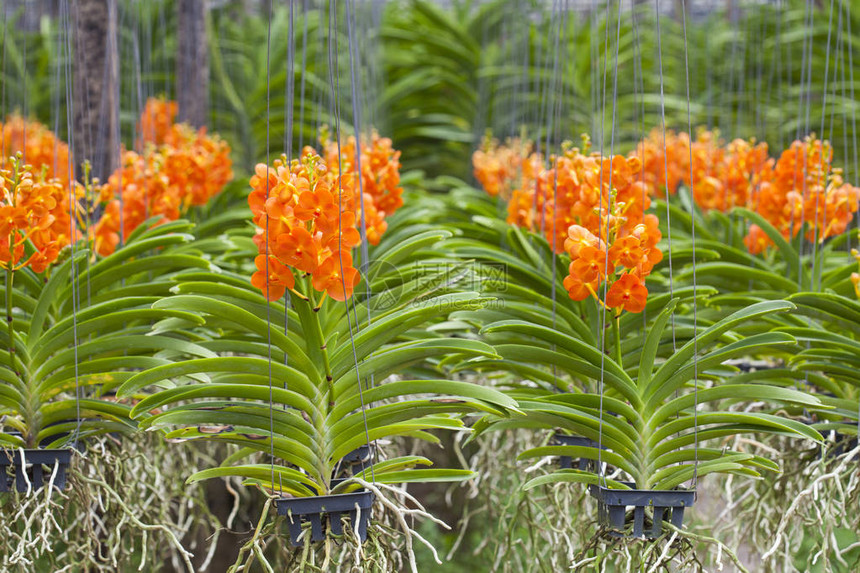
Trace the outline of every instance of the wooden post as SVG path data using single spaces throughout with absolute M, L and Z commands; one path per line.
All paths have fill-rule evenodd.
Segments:
M 176 90 L 178 106 L 178 119 L 200 128 L 207 124 L 209 107 L 209 73 L 208 48 L 205 21 L 208 0 L 177 0 L 178 20 L 178 45 L 176 79 Z
M 105 181 L 119 164 L 119 96 L 117 22 L 117 0 L 73 0 L 71 16 L 74 22 L 74 96 L 73 100 L 75 164 L 78 177 L 82 172 L 81 165 L 86 159 L 91 162 L 93 176 Z

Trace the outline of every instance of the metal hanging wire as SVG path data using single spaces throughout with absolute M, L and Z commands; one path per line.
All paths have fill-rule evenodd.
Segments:
M 655 0 L 655 13 L 660 94 L 661 123 L 665 180 L 667 244 L 670 255 L 668 259 L 670 299 L 674 298 L 674 291 L 673 268 L 671 257 L 672 248 L 671 227 L 671 214 L 669 202 L 669 180 L 668 157 L 666 138 L 665 97 L 662 51 L 661 29 L 660 24 L 661 17 L 660 12 L 660 0 Z M 677 349 L 676 343 L 675 314 L 671 315 L 672 349 L 674 353 Z M 689 130 L 690 146 L 693 141 L 693 134 Z M 691 189 L 691 200 L 694 200 Z
M 275 484 L 274 420 L 273 379 L 272 368 L 271 303 L 269 293 L 271 277 L 269 270 L 269 217 L 266 217 L 265 263 L 266 283 L 266 306 L 267 340 L 268 384 L 269 394 L 268 398 L 269 414 L 269 444 L 271 484 L 273 489 Z M 266 167 L 268 171 L 270 163 L 270 97 L 271 67 L 270 63 L 271 53 L 271 36 L 273 4 L 273 0 L 269 0 L 267 12 L 266 59 Z M 270 178 L 266 175 L 266 202 L 269 198 L 270 188 Z
M 691 488 L 695 493 L 697 488 L 699 459 L 698 444 L 698 317 L 697 279 L 696 274 L 696 230 L 695 217 L 691 217 L 691 244 L 693 253 L 692 264 L 693 312 L 693 380 L 694 402 L 693 414 L 694 442 L 694 468 Z M 691 104 L 689 59 L 687 35 L 687 0 L 682 0 L 682 23 L 684 46 L 685 80 L 686 90 L 687 123 L 688 131 L 692 132 Z M 691 138 L 689 150 L 690 174 L 690 189 L 691 197 L 695 197 L 695 183 L 693 179 L 693 165 L 692 142 Z M 671 262 L 671 251 L 669 258 Z
M 355 32 L 357 18 L 354 0 L 347 0 L 345 7 L 346 11 L 352 108 L 354 128 L 356 165 L 354 173 L 359 185 L 360 209 L 361 267 L 360 272 L 366 283 L 365 301 L 367 320 L 366 328 L 372 325 L 371 301 L 373 296 L 369 274 L 369 256 L 365 207 L 362 160 L 362 128 L 362 101 L 361 78 L 357 73 L 361 66 L 359 43 L 360 36 Z M 365 431 L 369 449 L 369 464 L 373 478 L 375 458 L 378 454 L 376 440 L 373 440 L 372 448 L 369 439 L 362 386 L 362 382 L 356 362 L 356 373 Z M 351 299 L 356 334 L 361 330 L 354 295 Z M 371 388 L 375 386 L 374 371 L 364 377 L 365 388 Z M 341 274 L 342 287 L 345 293 L 345 277 Z M 368 144 L 371 144 L 372 131 L 368 131 Z M 340 153 L 338 153 L 339 162 L 343 162 Z M 339 163 L 339 174 L 341 168 Z
M 356 380 L 360 401 L 366 444 L 370 447 L 371 442 L 370 438 L 360 373 L 360 368 L 354 338 L 355 334 L 350 313 L 349 302 L 345 295 L 347 291 L 345 282 L 342 243 L 343 219 L 342 215 L 343 209 L 342 201 L 343 197 L 342 178 L 343 170 L 341 148 L 340 101 L 338 47 L 337 6 L 334 0 L 330 0 L 329 7 L 328 32 L 329 77 L 334 111 L 336 140 L 338 159 L 338 255 L 341 283 L 344 295 L 344 303 L 346 312 L 350 343 L 356 371 Z M 371 462 L 370 469 L 372 483 L 376 484 L 374 466 Z M 357 141 L 356 146 L 356 154 L 360 155 L 360 149 Z
M 599 391 L 600 397 L 598 460 L 598 466 L 599 478 L 606 487 L 606 473 L 602 461 L 602 446 L 604 415 L 604 383 L 606 348 L 606 307 L 604 302 L 597 311 L 600 315 L 599 326 L 601 334 L 600 340 L 601 356 Z M 614 61 L 612 113 L 610 141 L 610 164 L 614 152 L 617 110 L 618 70 L 618 59 L 622 13 L 622 6 L 619 2 L 616 31 Z M 610 166 L 607 186 L 605 228 L 604 239 L 606 243 L 604 267 L 608 272 L 609 264 L 609 229 L 612 198 L 612 181 L 613 171 Z M 606 31 L 604 58 L 604 100 L 603 105 L 605 110 L 606 67 L 608 58 L 609 24 L 609 2 L 607 4 Z M 600 202 L 597 210 L 602 214 L 603 204 L 603 173 L 604 169 L 603 150 L 601 145 Z M 608 289 L 608 280 L 604 280 L 603 289 L 603 300 L 606 300 Z M 623 364 L 618 365 L 623 369 Z

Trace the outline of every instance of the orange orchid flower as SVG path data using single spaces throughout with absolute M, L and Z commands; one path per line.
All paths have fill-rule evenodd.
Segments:
M 0 169 L 0 266 L 8 270 L 18 270 L 28 266 L 36 273 L 44 272 L 57 258 L 62 249 L 80 238 L 80 217 L 83 211 L 77 200 L 84 194 L 77 183 L 71 191 L 58 179 L 46 179 L 44 168 L 37 176 L 32 165 L 23 163 L 23 154 L 19 152 L 7 162 L 9 169 Z M 26 243 L 32 248 L 32 254 L 24 260 Z
M 177 219 L 185 214 L 191 206 L 202 205 L 221 192 L 233 176 L 229 145 L 218 138 L 207 134 L 205 128 L 195 130 L 185 124 L 173 123 L 177 113 L 177 103 L 160 99 L 149 99 L 146 104 L 138 126 L 142 137 L 138 142 L 139 152 L 125 150 L 121 153 L 120 166 L 99 189 L 99 201 L 105 205 L 102 218 L 93 226 L 92 234 L 96 250 L 101 256 L 109 255 L 118 247 L 120 234 L 127 236 L 146 220 L 155 217 L 161 223 Z
M 275 161 L 273 167 L 258 165 L 250 181 L 253 190 L 248 200 L 258 232 L 253 238 L 264 263 L 267 252 L 271 262 L 268 282 L 258 263 L 253 285 L 263 290 L 268 289 L 269 296 L 282 296 L 287 289 L 295 289 L 295 271 L 312 277 L 310 283 L 313 289 L 341 302 L 350 297 L 361 278 L 354 266 L 350 250 L 361 243 L 356 211 L 361 208 L 353 188 L 357 181 L 351 176 L 342 177 L 330 169 L 326 161 L 310 148 L 305 148 L 300 159 L 288 163 L 285 157 Z M 369 206 L 375 206 L 373 197 L 366 193 L 365 212 L 370 213 Z M 271 266 L 276 266 L 278 276 L 272 275 Z M 289 273 L 292 282 L 286 279 L 284 273 Z M 284 288 L 273 288 L 271 284 Z
M 18 152 L 22 152 L 24 161 L 34 169 L 32 171 L 35 177 L 44 171 L 45 180 L 57 179 L 66 189 L 74 177 L 70 177 L 70 154 L 68 145 L 56 137 L 54 133 L 41 123 L 34 121 L 26 121 L 18 115 L 11 115 L 0 126 L 0 169 L 12 170 L 11 159 Z
M 606 295 L 606 306 L 609 308 L 621 308 L 629 312 L 638 313 L 645 309 L 648 292 L 646 287 L 640 278 L 631 273 L 625 273 L 611 285 Z

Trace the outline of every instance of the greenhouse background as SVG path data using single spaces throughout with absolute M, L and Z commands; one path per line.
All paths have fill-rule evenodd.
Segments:
M 860 80 L 860 4 L 851 0 L 6 0 L 0 5 L 0 261 L 5 319 L 0 336 L 0 571 L 797 571 L 860 571 L 860 164 L 857 139 Z

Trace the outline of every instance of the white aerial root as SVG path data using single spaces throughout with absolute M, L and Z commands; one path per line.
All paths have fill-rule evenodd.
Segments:
M 201 531 L 207 537 L 218 534 L 218 523 L 211 514 L 199 489 L 190 489 L 183 483 L 189 469 L 204 463 L 200 453 L 189 448 L 168 448 L 157 435 L 134 435 L 118 440 L 109 436 L 88 442 L 85 454 L 73 450 L 72 464 L 67 469 L 66 490 L 60 491 L 55 487 L 56 471 L 44 473 L 45 486 L 37 490 L 30 484 L 26 493 L 12 491 L 0 498 L 0 571 L 19 571 L 48 570 L 60 573 L 82 571 L 103 572 L 134 569 L 148 570 L 156 563 L 173 563 L 175 570 L 192 571 L 191 550 L 183 547 L 183 541 Z M 213 542 L 207 549 L 210 562 L 215 548 Z
M 297 548 L 289 547 L 282 517 L 269 518 L 276 497 L 268 497 L 252 535 L 243 545 L 236 560 L 227 573 L 248 572 L 255 563 L 267 571 L 284 570 L 299 572 L 344 572 L 371 571 L 383 573 L 392 573 L 404 570 L 404 559 L 413 573 L 419 572 L 414 552 L 414 540 L 428 547 L 437 563 L 441 563 L 434 547 L 410 525 L 416 518 L 426 520 L 446 528 L 447 525 L 427 512 L 417 499 L 403 489 L 386 484 L 373 483 L 357 478 L 351 479 L 375 495 L 376 508 L 367 528 L 367 539 L 363 542 L 359 539 L 358 528 L 361 517 L 360 508 L 356 508 L 356 517 L 349 527 L 344 527 L 342 536 L 327 536 L 323 542 L 315 543 L 308 540 L 309 529 L 304 529 L 298 540 L 302 545 Z
M 79 473 L 75 477 L 85 483 L 98 487 L 104 492 L 110 495 L 113 501 L 124 513 L 124 517 L 136 527 L 143 532 L 142 546 L 146 548 L 146 542 L 148 537 L 147 532 L 152 531 L 161 531 L 165 536 L 181 557 L 188 571 L 193 573 L 194 568 L 190 560 L 193 554 L 185 550 L 175 533 L 167 526 L 160 524 L 151 525 L 143 523 L 135 516 L 135 512 L 129 506 L 125 504 L 121 496 L 103 480 L 89 478 Z M 146 563 L 146 550 L 142 551 L 141 561 L 137 571 L 143 571 Z
M 413 547 L 413 537 L 417 539 L 430 549 L 436 564 L 442 564 L 434 546 L 416 531 L 409 527 L 406 521 L 406 516 L 420 517 L 431 521 L 445 528 L 450 529 L 448 525 L 428 513 L 424 507 L 419 503 L 417 499 L 409 494 L 404 490 L 385 484 L 372 484 L 361 479 L 353 478 L 356 482 L 375 494 L 377 498 L 391 513 L 395 518 L 405 539 L 407 556 L 413 573 L 418 573 Z M 384 494 L 383 490 L 402 496 L 410 502 L 416 505 L 418 509 L 409 509 L 395 504 Z
M 780 519 L 771 547 L 762 556 L 762 561 L 766 561 L 775 555 L 783 541 L 788 527 L 794 520 L 803 517 L 798 515 L 801 507 L 811 497 L 813 504 L 808 510 L 815 512 L 814 521 L 827 529 L 822 534 L 822 546 L 818 553 L 824 555 L 829 547 L 837 560 L 848 566 L 842 557 L 845 551 L 840 551 L 833 537 L 835 524 L 847 519 L 856 519 L 856 515 L 846 515 L 845 501 L 852 495 L 857 495 L 859 487 L 856 469 L 852 468 L 857 463 L 854 457 L 860 455 L 860 446 L 839 457 L 835 463 L 825 456 L 810 466 L 810 475 L 819 474 L 802 489 L 794 495 L 791 503 Z M 828 485 L 835 494 L 824 497 L 821 490 L 823 485 Z M 832 465 L 832 470 L 821 473 L 828 465 Z M 826 510 L 837 507 L 835 512 Z M 829 515 L 825 516 L 826 511 Z

